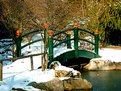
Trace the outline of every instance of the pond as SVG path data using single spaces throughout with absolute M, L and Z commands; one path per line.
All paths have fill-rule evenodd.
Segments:
M 93 90 L 90 91 L 121 91 L 121 71 L 115 71 L 117 70 L 113 71 L 93 71 L 81 72 L 82 76 L 83 79 L 87 79 L 93 86 Z

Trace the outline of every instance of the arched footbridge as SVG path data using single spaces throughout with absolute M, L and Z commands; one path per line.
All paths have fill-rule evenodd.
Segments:
M 82 58 L 90 59 L 94 58 L 99 57 L 98 53 L 99 37 L 98 30 L 97 30 L 93 33 L 88 30 L 83 29 L 79 28 L 78 27 L 75 23 L 74 28 L 68 29 L 62 31 L 56 32 L 58 31 L 49 30 L 49 29 L 47 30 L 46 28 L 46 33 L 43 34 L 47 35 L 45 34 L 48 33 L 48 48 L 49 60 L 49 64 L 54 61 L 59 61 L 64 65 L 66 65 L 66 63 L 80 63 L 75 59 Z M 19 36 L 19 32 L 18 34 L 16 47 L 17 49 L 17 54 L 16 54 L 19 58 L 21 55 L 21 49 L 33 43 L 40 41 L 41 39 L 34 41 L 23 46 L 21 46 L 21 38 L 22 38 L 29 35 L 30 34 L 37 32 L 39 31 L 33 31 L 33 32 L 25 34 L 26 35 Z M 45 37 L 44 40 L 45 42 Z M 77 61 L 74 61 L 75 60 Z
M 53 33 L 52 35 L 52 31 L 50 31 L 49 40 L 49 61 L 50 63 L 54 61 L 59 61 L 64 65 L 69 65 L 81 63 L 81 61 L 85 62 L 83 61 L 84 57 L 86 59 L 90 59 L 94 58 L 99 57 L 98 53 L 98 49 L 99 37 L 98 30 L 95 31 L 95 33 L 92 33 L 87 30 L 83 29 L 81 29 L 75 26 L 75 27 L 71 29 L 67 29 L 59 32 L 57 33 Z M 82 58 L 82 60 L 77 60 L 80 58 Z

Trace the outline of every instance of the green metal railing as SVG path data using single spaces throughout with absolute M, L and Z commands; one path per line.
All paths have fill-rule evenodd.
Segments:
M 98 48 L 99 44 L 98 46 L 99 42 L 99 34 L 97 33 L 92 33 L 88 31 L 83 29 L 78 29 L 80 28 L 76 27 L 75 28 L 62 31 L 52 35 L 53 36 L 49 36 L 49 58 L 50 64 L 52 62 L 54 57 L 53 50 L 54 48 L 64 43 L 67 45 L 67 48 L 71 48 L 71 43 L 72 39 L 74 42 L 75 56 L 77 59 L 79 55 L 78 51 L 79 53 L 78 49 L 79 50 L 78 48 L 79 44 L 78 46 L 78 41 L 81 40 L 89 43 L 93 45 L 94 45 L 94 51 L 96 55 L 95 57 L 98 57 Z M 83 32 L 88 33 L 94 37 L 95 43 L 92 42 L 85 39 L 82 39 L 78 37 L 79 30 L 80 31 L 85 31 Z M 62 40 L 58 39 L 59 38 L 55 38 L 53 37 L 57 36 L 61 34 L 65 34 L 66 38 Z M 72 31 L 74 35 L 74 38 L 69 37 L 72 35 L 65 33 L 69 30 Z M 54 41 L 58 41 L 58 43 L 54 44 Z
M 73 27 L 75 28 L 69 29 L 62 31 L 59 32 L 54 34 L 52 31 L 52 30 L 49 32 L 49 30 L 47 26 L 44 31 L 44 36 L 43 38 L 44 44 L 47 38 L 45 37 L 47 36 L 48 38 L 48 43 L 49 41 L 48 45 L 49 51 L 48 49 L 49 55 L 49 61 L 52 62 L 54 58 L 53 49 L 58 46 L 64 43 L 66 44 L 67 48 L 72 48 L 71 43 L 71 41 L 74 41 L 75 57 L 78 58 L 79 56 L 79 52 L 78 54 L 79 50 L 79 47 L 78 49 L 79 45 L 78 44 L 79 40 L 84 41 L 88 43 L 93 45 L 94 47 L 94 51 L 96 55 L 96 57 L 98 57 L 98 53 L 99 39 L 99 35 L 97 30 L 95 33 L 92 33 L 87 30 L 78 28 L 78 26 Z M 22 46 L 21 47 L 21 42 L 23 38 L 24 37 L 29 36 L 31 34 L 36 33 L 42 30 L 36 30 L 31 32 L 30 32 L 23 35 L 17 36 L 16 37 L 16 53 L 17 57 L 21 57 L 21 49 L 36 42 L 40 41 L 43 39 L 36 40 L 28 43 Z M 94 37 L 95 42 L 92 42 L 85 39 L 79 37 L 79 32 L 82 31 L 88 34 L 89 34 Z M 61 35 L 60 37 L 61 34 L 65 36 L 65 37 L 64 39 Z M 70 34 L 72 33 L 73 34 L 73 38 L 71 38 L 72 35 Z M 72 32 L 70 33 L 66 33 L 69 32 L 67 31 Z M 51 33 L 49 34 L 48 33 L 49 33 Z M 48 37 L 47 35 L 48 34 L 48 35 Z
M 21 43 L 23 38 L 28 36 L 32 34 L 40 32 L 42 30 L 34 30 L 34 31 L 27 33 L 23 35 L 16 36 L 16 55 L 17 57 L 21 57 L 22 55 L 21 54 L 21 50 L 26 47 L 34 43 L 40 41 L 44 41 L 41 39 L 37 39 L 39 40 L 32 41 L 22 46 Z

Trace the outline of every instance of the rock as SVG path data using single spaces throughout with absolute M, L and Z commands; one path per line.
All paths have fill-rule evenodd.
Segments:
M 120 62 L 114 63 L 116 62 L 112 62 L 109 60 L 104 59 L 100 58 L 98 58 L 90 60 L 89 64 L 86 65 L 82 68 L 85 70 L 121 70 L 121 63 Z
M 115 70 L 116 69 L 117 70 L 121 70 L 121 62 L 115 62 L 114 63 L 116 66 Z
M 49 68 L 55 70 L 55 77 L 68 77 L 81 78 L 81 73 L 80 72 L 73 69 L 74 68 L 65 67 L 67 66 L 62 66 L 60 62 L 58 61 L 53 61 L 49 66 Z
M 28 84 L 28 86 L 32 86 L 32 87 L 40 89 L 46 91 L 67 91 L 82 90 L 88 90 L 92 89 L 92 84 L 86 80 L 84 79 L 76 78 L 72 78 L 61 80 L 60 80 L 57 78 L 56 78 L 52 80 L 47 82 L 41 83 L 31 82 L 33 83 Z
M 74 71 L 66 71 L 66 70 L 55 70 L 55 77 L 58 77 L 59 78 L 59 77 L 72 77 L 72 78 L 81 78 L 81 73 L 79 71 L 75 71 L 75 73 L 74 73 Z M 76 73 L 76 74 L 75 74 Z
M 27 85 L 32 86 L 39 89 L 49 91 L 64 91 L 63 82 L 60 80 L 56 78 L 55 78 L 52 80 L 47 82 L 39 83 L 33 82 Z
M 85 79 L 79 79 L 81 78 L 75 79 L 76 78 L 72 78 L 64 80 L 63 79 L 64 89 L 65 90 L 69 91 L 78 90 L 88 90 L 92 89 L 92 84 Z
M 56 61 L 52 62 L 49 66 L 49 68 L 53 69 L 55 72 L 55 78 L 52 80 L 47 82 L 39 83 L 33 82 L 27 85 L 29 86 L 33 86 L 31 87 L 37 88 L 42 90 L 51 91 L 66 91 L 81 90 L 85 90 L 92 89 L 92 84 L 86 80 L 81 78 L 81 74 L 80 72 L 75 70 L 72 68 L 66 67 L 61 65 L 58 61 Z
M 71 71 L 59 70 L 55 70 L 55 76 L 58 77 L 72 77 L 73 75 Z
M 61 66 L 61 63 L 58 61 L 53 61 L 49 66 L 50 69 L 54 69 L 54 71 L 56 67 Z
M 74 89 L 72 85 L 68 83 L 64 83 L 64 91 L 72 91 Z

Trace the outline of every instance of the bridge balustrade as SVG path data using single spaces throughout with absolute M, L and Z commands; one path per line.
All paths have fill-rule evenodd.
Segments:
M 54 33 L 53 30 L 49 30 L 48 26 L 46 27 L 45 28 L 44 35 L 43 33 L 44 37 L 41 39 L 40 39 L 33 41 L 21 46 L 21 39 L 25 37 L 31 35 L 29 34 L 39 33 L 40 31 L 40 35 L 42 31 L 40 30 L 33 31 L 29 33 L 23 34 L 25 35 L 20 35 L 18 31 L 18 33 L 16 39 L 17 55 L 17 57 L 20 57 L 21 55 L 21 49 L 34 43 L 42 40 L 43 38 L 44 44 L 47 38 L 48 40 L 48 44 L 49 60 L 51 63 L 54 59 L 54 48 L 57 48 L 58 46 L 67 47 L 67 49 L 74 49 L 74 57 L 77 58 L 81 55 L 80 50 L 86 50 L 94 53 L 95 57 L 98 57 L 98 50 L 99 34 L 97 29 L 95 33 L 92 33 L 88 30 L 82 29 L 77 27 L 79 26 L 75 23 L 74 26 L 74 28 L 68 29 Z M 87 52 L 83 52 L 84 54 L 82 55 L 86 55 L 89 53 Z
M 92 33 L 87 30 L 78 28 L 79 27 L 74 27 L 76 28 L 69 29 L 62 31 L 59 32 L 54 34 L 51 36 L 49 36 L 49 58 L 50 62 L 52 62 L 54 58 L 54 48 L 59 47 L 57 46 L 61 46 L 69 48 L 74 48 L 75 52 L 74 50 L 75 53 L 74 54 L 77 59 L 79 56 L 79 50 L 86 50 L 91 51 L 95 53 L 95 57 L 98 57 L 98 50 L 99 34 L 96 32 L 98 32 L 97 29 L 95 33 Z M 87 55 L 86 53 L 85 55 Z

